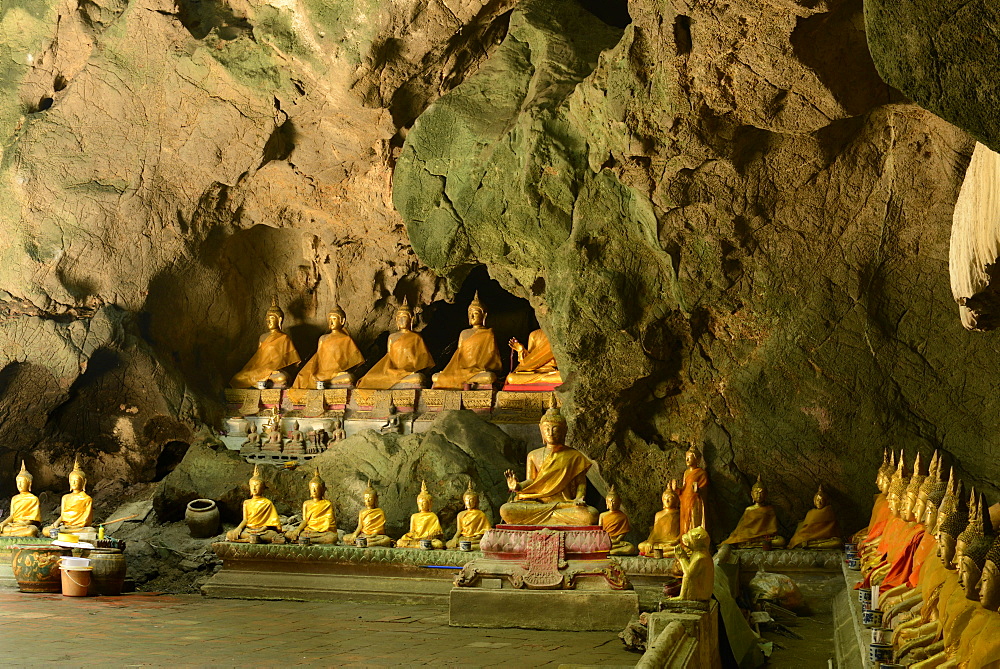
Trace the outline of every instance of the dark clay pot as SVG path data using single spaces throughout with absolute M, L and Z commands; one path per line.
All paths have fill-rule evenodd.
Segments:
M 215 536 L 219 533 L 220 515 L 218 507 L 213 500 L 205 499 L 196 499 L 188 503 L 185 515 L 185 521 L 193 538 L 209 538 Z
M 12 555 L 12 569 L 20 590 L 24 592 L 39 592 L 58 593 L 62 591 L 60 565 L 60 557 L 64 555 L 71 555 L 71 550 L 49 545 L 28 545 L 14 547 Z
M 121 594 L 126 572 L 126 562 L 122 550 L 106 548 L 98 548 L 90 551 L 88 556 L 91 560 L 91 582 L 89 588 L 89 595 L 104 595 L 116 596 Z

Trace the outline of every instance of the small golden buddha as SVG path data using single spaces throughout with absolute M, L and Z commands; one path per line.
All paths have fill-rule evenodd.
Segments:
M 22 459 L 22 467 L 15 479 L 18 494 L 11 499 L 10 513 L 9 517 L 0 522 L 0 536 L 17 537 L 40 537 L 40 505 L 38 497 L 31 493 L 33 478 L 26 468 L 24 461 Z
M 839 549 L 842 545 L 840 527 L 833 509 L 821 484 L 814 498 L 814 509 L 808 511 L 805 518 L 798 526 L 789 544 L 789 548 L 822 549 Z
M 681 568 L 683 575 L 680 593 L 676 599 L 687 601 L 707 601 L 711 599 L 714 587 L 714 577 L 715 565 L 709 552 L 710 544 L 710 538 L 706 530 L 701 527 L 695 527 L 687 532 L 674 548 L 674 556 Z
M 421 336 L 412 331 L 413 319 L 413 312 L 405 299 L 396 312 L 396 323 L 398 331 L 389 336 L 387 353 L 357 383 L 357 387 L 363 389 L 386 389 L 404 387 L 423 387 L 425 378 L 420 372 L 434 365 L 434 361 Z
M 325 499 L 326 485 L 320 474 L 317 468 L 309 484 L 310 499 L 303 502 L 302 513 L 302 520 L 298 527 L 285 533 L 287 539 L 303 543 L 334 544 L 338 543 L 338 536 L 335 516 L 332 504 L 329 500 Z
M 92 498 L 85 492 L 86 476 L 79 464 L 79 456 L 74 459 L 74 468 L 69 475 L 70 492 L 62 497 L 59 516 L 53 524 L 43 529 L 43 535 L 49 535 L 52 529 L 56 529 L 61 532 L 66 532 L 79 535 L 96 534 L 96 530 L 92 527 L 93 517 Z
M 556 363 L 549 339 L 542 329 L 538 329 L 530 333 L 527 348 L 514 337 L 509 340 L 509 346 L 517 353 L 518 365 L 507 377 L 506 386 L 543 386 L 547 389 L 551 389 L 563 382 Z
M 391 547 L 393 543 L 390 537 L 385 534 L 385 527 L 386 519 L 384 511 L 378 507 L 378 496 L 369 479 L 368 485 L 364 492 L 363 497 L 365 508 L 359 512 L 358 525 L 355 532 L 344 536 L 344 542 L 351 545 L 356 544 L 359 538 L 363 538 L 368 547 Z
M 328 315 L 330 332 L 320 337 L 316 353 L 303 367 L 295 379 L 294 388 L 318 389 L 320 383 L 324 386 L 350 386 L 354 379 L 349 371 L 364 362 L 364 357 L 345 328 L 347 315 L 338 303 Z
M 598 511 L 584 502 L 587 481 L 586 474 L 592 464 L 586 456 L 565 444 L 568 423 L 553 403 L 542 418 L 539 426 L 544 447 L 530 451 L 526 463 L 527 479 L 519 483 L 512 469 L 505 472 L 509 490 L 514 494 L 514 500 L 501 506 L 500 514 L 505 523 L 515 525 L 568 526 L 593 526 L 598 518 Z
M 779 535 L 776 516 L 773 507 L 767 504 L 767 490 L 758 474 L 756 483 L 752 486 L 751 493 L 754 504 L 746 508 L 741 519 L 733 533 L 722 543 L 731 545 L 734 549 L 761 548 L 767 550 L 774 548 L 782 548 L 785 544 L 785 540 Z
M 267 311 L 265 320 L 268 331 L 260 337 L 257 351 L 247 363 L 231 380 L 230 386 L 234 388 L 253 388 L 262 383 L 268 383 L 275 388 L 288 388 L 293 377 L 293 368 L 301 359 L 290 337 L 281 330 L 285 314 L 278 305 L 275 296 L 270 307 Z
M 662 558 L 664 550 L 673 549 L 680 539 L 680 501 L 678 493 L 678 485 L 676 480 L 672 480 L 662 494 L 663 509 L 655 515 L 653 527 L 648 538 L 639 544 L 639 551 L 642 556 Z
M 685 453 L 686 468 L 683 479 L 683 486 L 680 492 L 680 517 L 681 521 L 680 530 L 682 536 L 693 527 L 699 526 L 707 528 L 706 506 L 709 481 L 707 473 L 703 467 L 702 455 L 700 451 L 694 444 Z
M 261 476 L 257 465 L 255 465 L 252 476 L 249 480 L 249 489 L 251 497 L 243 501 L 242 510 L 242 518 L 239 525 L 226 533 L 226 540 L 231 542 L 250 543 L 273 543 L 278 544 L 285 543 L 285 538 L 280 530 L 281 526 L 279 517 L 272 501 L 262 496 L 265 484 Z
M 502 367 L 493 329 L 485 327 L 486 312 L 479 299 L 478 290 L 468 308 L 468 319 L 471 327 L 462 331 L 459 336 L 457 349 L 444 369 L 432 377 L 434 389 L 462 389 L 468 387 L 491 386 L 496 379 L 496 374 Z
M 421 490 L 417 497 L 418 512 L 411 515 L 410 520 L 409 531 L 396 541 L 397 546 L 403 548 L 416 548 L 421 547 L 421 541 L 430 541 L 433 549 L 442 549 L 446 546 L 442 540 L 443 532 L 438 516 L 432 510 L 433 499 L 426 487 L 426 482 L 422 481 Z
M 446 543 L 447 548 L 454 549 L 459 547 L 460 542 L 465 541 L 471 542 L 471 550 L 480 550 L 480 543 L 483 536 L 491 527 L 490 521 L 484 512 L 479 509 L 480 499 L 478 493 L 474 490 L 470 479 L 467 489 L 462 496 L 465 509 L 458 514 L 456 520 L 456 532 L 453 538 Z
M 620 510 L 621 499 L 612 484 L 605 499 L 608 510 L 600 515 L 598 522 L 611 538 L 612 546 L 609 555 L 636 555 L 638 551 L 635 545 L 625 540 L 625 536 L 631 529 L 630 521 L 625 513 Z

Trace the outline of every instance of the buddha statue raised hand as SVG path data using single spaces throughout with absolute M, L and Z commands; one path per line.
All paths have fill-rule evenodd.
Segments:
M 287 539 L 301 543 L 336 544 L 338 540 L 336 521 L 332 504 L 329 500 L 325 499 L 326 485 L 317 468 L 309 484 L 310 499 L 303 502 L 302 511 L 302 519 L 298 527 L 285 533 Z
M 11 499 L 10 516 L 0 522 L 0 536 L 17 537 L 37 537 L 41 535 L 39 528 L 41 519 L 40 510 L 40 505 L 38 497 L 31 493 L 33 478 L 26 468 L 23 459 L 21 469 L 15 479 L 18 494 Z
M 511 386 L 529 386 L 522 390 L 545 389 L 553 389 L 563 382 L 548 338 L 543 329 L 538 329 L 530 333 L 527 348 L 513 337 L 509 341 L 509 347 L 517 353 L 518 365 L 507 377 L 505 389 Z
M 359 513 L 357 529 L 354 533 L 345 535 L 344 540 L 346 544 L 355 545 L 359 538 L 364 538 L 367 547 L 391 547 L 393 543 L 390 537 L 385 534 L 385 527 L 386 519 L 384 511 L 378 507 L 378 495 L 369 480 L 363 495 L 364 507 Z
M 620 509 L 621 501 L 615 487 L 611 486 L 605 499 L 608 510 L 600 515 L 598 522 L 611 538 L 612 545 L 608 555 L 636 555 L 638 551 L 634 544 L 628 542 L 624 538 L 631 529 L 630 521 L 625 513 Z
M 757 480 L 750 491 L 754 503 L 745 509 L 743 515 L 736 528 L 732 533 L 723 543 L 731 545 L 734 549 L 761 548 L 768 550 L 772 548 L 782 548 L 785 544 L 785 540 L 777 534 L 778 530 L 776 515 L 773 507 L 767 504 L 767 490 L 758 474 Z
M 329 333 L 320 337 L 316 353 L 302 368 L 295 379 L 294 388 L 318 389 L 319 385 L 343 387 L 350 386 L 354 379 L 349 371 L 364 362 L 364 358 L 354 341 L 344 327 L 346 323 L 346 314 L 338 303 L 328 315 Z
M 285 538 L 280 530 L 281 526 L 279 517 L 272 501 L 262 496 L 265 484 L 256 464 L 252 476 L 249 480 L 249 489 L 251 497 L 242 503 L 242 517 L 239 525 L 226 533 L 226 540 L 231 542 L 250 543 L 285 543 Z
M 357 383 L 357 388 L 366 389 L 416 388 L 423 387 L 426 378 L 419 372 L 435 365 L 434 361 L 421 336 L 412 330 L 414 315 L 405 298 L 402 304 L 398 309 L 395 317 L 398 331 L 389 336 L 387 353 Z
M 480 499 L 478 493 L 473 489 L 471 479 L 463 496 L 463 501 L 465 509 L 458 514 L 456 520 L 456 532 L 453 538 L 446 543 L 447 548 L 454 549 L 459 547 L 460 542 L 465 541 L 471 542 L 471 550 L 479 550 L 481 540 L 487 530 L 491 529 L 490 521 L 484 512 L 479 509 Z
M 299 363 L 301 359 L 290 337 L 281 330 L 285 314 L 278 305 L 276 296 L 266 313 L 265 320 L 267 332 L 260 337 L 257 350 L 249 361 L 231 380 L 230 386 L 234 388 L 253 388 L 262 383 L 267 383 L 276 388 L 289 388 L 292 379 L 294 366 Z
M 92 498 L 85 492 L 86 480 L 86 475 L 80 467 L 78 456 L 74 461 L 74 468 L 69 475 L 70 492 L 62 497 L 60 508 L 60 514 L 55 523 L 43 529 L 43 534 L 48 535 L 54 529 L 79 535 L 96 534 L 96 530 L 92 527 L 93 517 Z
M 400 548 L 416 548 L 421 547 L 421 541 L 430 541 L 433 549 L 442 549 L 446 546 L 442 540 L 443 532 L 438 516 L 432 510 L 433 498 L 427 489 L 426 482 L 422 481 L 421 490 L 417 497 L 418 512 L 411 515 L 409 529 L 395 544 Z
M 680 501 L 678 493 L 678 485 L 676 480 L 672 480 L 667 486 L 661 497 L 663 508 L 654 516 L 654 523 L 650 533 L 646 540 L 640 543 L 638 548 L 641 555 L 649 557 L 663 558 L 663 550 L 672 550 L 680 539 Z
M 434 389 L 455 389 L 460 390 L 466 387 L 491 386 L 496 378 L 496 373 L 501 369 L 502 365 L 492 329 L 485 327 L 486 312 L 479 299 L 477 292 L 468 308 L 468 317 L 470 328 L 464 330 L 459 334 L 458 346 L 450 361 L 443 370 L 432 377 Z
M 586 475 L 591 465 L 590 460 L 580 452 L 566 445 L 567 422 L 554 404 L 542 418 L 539 426 L 544 447 L 530 451 L 526 465 L 527 479 L 519 483 L 512 469 L 504 473 L 514 500 L 501 506 L 500 515 L 506 524 L 516 525 L 561 526 L 593 526 L 598 518 L 598 511 L 584 502 L 587 481 Z
M 789 548 L 824 549 L 839 549 L 842 545 L 840 528 L 833 508 L 830 504 L 821 483 L 813 499 L 814 509 L 808 511 L 803 521 L 798 525 L 795 533 L 789 543 Z

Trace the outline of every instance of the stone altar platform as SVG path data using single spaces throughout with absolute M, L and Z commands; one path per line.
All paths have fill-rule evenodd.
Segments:
M 707 602 L 670 601 L 662 611 L 648 614 L 648 626 L 647 649 L 637 665 L 641 669 L 657 668 L 676 669 L 717 669 L 722 666 L 719 648 L 719 605 L 715 600 Z

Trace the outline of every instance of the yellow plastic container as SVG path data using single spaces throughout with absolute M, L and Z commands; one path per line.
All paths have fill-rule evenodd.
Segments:
M 78 543 L 79 539 L 78 535 L 73 534 L 69 533 L 64 533 L 60 532 L 58 535 L 57 540 L 61 542 L 68 543 Z

